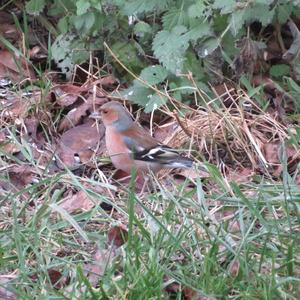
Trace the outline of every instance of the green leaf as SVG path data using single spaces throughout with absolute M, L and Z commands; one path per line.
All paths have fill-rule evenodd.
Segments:
M 179 25 L 183 25 L 187 26 L 189 22 L 189 18 L 188 13 L 181 8 L 180 9 L 176 8 L 171 8 L 162 18 L 163 24 L 163 28 L 167 30 L 171 30 L 174 27 Z
M 236 4 L 237 6 L 236 0 L 225 0 L 227 1 L 221 0 L 215 0 L 213 6 L 214 9 L 218 9 L 222 10 L 219 12 L 222 14 L 227 14 L 231 13 L 235 10 Z
M 289 66 L 285 64 L 276 64 L 278 65 L 273 65 L 270 69 L 270 75 L 272 75 L 274 77 L 281 77 L 290 74 L 291 70 L 290 66 Z
M 122 4 L 121 7 L 122 9 L 125 14 L 129 16 L 130 15 L 138 14 L 143 13 L 155 11 L 157 12 L 162 11 L 162 10 L 167 8 L 169 3 L 170 3 L 170 0 L 132 0 L 130 1 L 126 1 L 124 7 Z
M 69 79 L 71 75 L 74 67 L 74 64 L 69 54 L 73 51 L 72 50 L 71 46 L 72 42 L 75 37 L 75 35 L 68 34 L 64 35 L 62 34 L 57 37 L 52 46 L 51 49 L 52 56 L 54 60 L 58 66 L 67 77 Z
M 290 16 L 293 12 L 294 8 L 294 6 L 290 4 L 281 4 L 283 5 L 278 5 L 276 9 L 277 19 L 280 24 L 283 24 L 287 22 Z
M 176 26 L 170 31 L 164 30 L 157 33 L 153 41 L 152 47 L 154 54 L 165 67 L 169 71 L 176 74 L 181 72 L 183 65 L 185 59 L 184 54 L 189 45 L 188 41 L 182 37 L 187 32 L 187 28 L 184 26 Z
M 91 6 L 89 2 L 85 0 L 77 0 L 76 4 L 77 10 L 77 15 L 82 15 L 86 13 L 90 7 Z
M 210 54 L 220 46 L 220 42 L 219 39 L 215 38 L 211 38 L 206 40 L 202 43 L 200 43 L 200 47 L 198 48 L 197 53 L 200 58 L 204 58 Z
M 165 80 L 168 74 L 168 71 L 163 67 L 159 65 L 152 65 L 154 66 L 150 66 L 144 69 L 143 70 L 140 75 L 140 78 L 148 83 L 148 84 L 153 85 L 160 83 Z
M 83 33 L 87 34 L 91 32 L 90 31 L 95 23 L 96 19 L 95 18 L 95 14 L 92 12 L 88 12 L 82 15 L 74 16 L 73 21 L 73 23 L 77 31 Z
M 212 35 L 211 27 L 210 27 L 209 23 L 205 22 L 203 22 L 191 28 L 185 35 L 185 39 L 188 40 L 193 40 L 195 41 L 203 37 Z
M 134 25 L 134 32 L 137 36 L 142 37 L 146 34 L 152 32 L 152 30 L 151 26 L 147 23 L 143 21 L 140 21 Z
M 140 72 L 145 66 L 145 62 L 142 60 L 143 56 L 141 56 L 134 42 L 122 41 L 118 41 L 112 45 L 111 48 L 113 52 L 117 54 L 118 58 L 128 67 L 133 71 L 136 73 L 140 73 Z
M 188 9 L 188 16 L 191 18 L 201 18 L 207 16 L 207 12 L 208 6 L 206 6 L 204 2 L 200 1 L 199 1 L 196 3 L 191 5 Z
M 32 15 L 39 15 L 43 10 L 45 6 L 45 0 L 29 0 L 31 1 L 27 2 L 25 8 L 26 8 L 26 12 Z
M 288 78 L 288 83 L 290 87 L 291 88 L 299 94 L 300 94 L 300 87 L 292 78 Z
M 152 95 L 148 95 L 147 99 L 147 103 L 146 103 L 144 111 L 147 113 L 149 113 L 155 110 L 163 105 L 167 103 L 168 98 L 164 96 L 155 94 L 150 94 Z
M 130 87 L 121 92 L 121 96 L 122 96 L 131 101 L 144 107 L 145 107 L 148 101 L 147 98 L 153 91 L 141 83 L 136 80 L 135 80 L 133 85 Z
M 268 5 L 260 4 L 256 4 L 251 7 L 247 7 L 244 9 L 238 9 L 231 14 L 230 22 L 230 26 L 232 34 L 235 36 L 238 34 L 243 25 L 256 21 L 260 22 L 262 26 L 266 26 L 268 24 L 272 23 L 272 20 L 274 16 L 275 9 L 271 10 L 269 10 L 269 6 Z
M 61 18 L 58 23 L 57 26 L 61 34 L 66 34 L 69 29 L 69 18 L 70 17 L 66 16 L 62 18 Z

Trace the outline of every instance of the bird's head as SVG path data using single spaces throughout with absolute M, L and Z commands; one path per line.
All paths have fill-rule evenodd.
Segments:
M 119 103 L 115 101 L 111 101 L 101 106 L 100 111 L 100 115 L 105 127 L 110 126 L 114 126 L 117 130 L 121 131 L 125 130 L 129 128 L 133 122 L 133 121 L 130 115 L 126 109 Z

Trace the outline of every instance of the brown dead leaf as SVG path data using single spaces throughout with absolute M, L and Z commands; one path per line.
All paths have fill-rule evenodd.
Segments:
M 69 284 L 70 280 L 70 278 L 63 278 L 63 276 L 61 272 L 57 270 L 53 269 L 49 269 L 47 270 L 51 285 L 55 288 L 58 289 L 60 289 L 64 287 Z M 29 277 L 34 281 L 37 281 L 38 279 L 38 275 L 36 274 L 34 274 Z M 49 285 L 49 282 L 48 283 Z
M 113 259 L 117 254 L 117 252 L 113 250 L 109 249 L 98 249 L 94 255 L 93 254 L 92 261 L 94 262 L 85 265 L 85 268 L 84 268 L 87 273 L 87 277 L 89 280 L 90 284 L 94 287 L 96 287 L 100 279 L 103 275 L 107 266 L 111 263 Z
M 10 180 L 10 181 L 17 189 L 21 189 L 27 185 L 28 184 L 32 183 L 36 173 L 33 167 L 32 167 L 28 165 L 16 165 L 8 169 L 8 172 Z
M 77 154 L 81 163 L 88 163 L 91 158 L 95 153 L 97 149 L 103 151 L 103 149 L 105 142 L 103 138 L 104 136 L 104 126 L 100 123 L 98 127 L 94 126 L 92 121 L 88 122 L 90 123 L 83 124 L 70 129 L 63 134 L 58 144 L 58 155 L 62 162 L 69 167 L 73 167 L 78 166 L 79 162 L 75 159 Z M 60 164 L 59 162 L 59 167 L 64 167 Z
M 72 213 L 78 210 L 82 210 L 84 211 L 89 210 L 94 207 L 95 204 L 87 194 L 85 191 L 80 191 L 72 195 L 69 195 L 63 199 L 59 206 L 65 210 L 70 213 Z
M 234 182 L 240 183 L 244 183 L 249 182 L 249 178 L 255 175 L 254 169 L 246 168 L 228 169 L 228 175 L 226 176 L 229 182 L 236 181 Z
M 114 76 L 110 75 L 107 76 L 103 77 L 102 77 L 92 82 L 87 84 L 88 89 L 90 89 L 95 85 L 106 86 L 110 87 L 117 82 L 117 80 Z
M 5 143 L 7 138 L 6 134 L 5 134 L 4 130 L 0 132 L 0 143 Z
M 275 176 L 280 176 L 280 175 L 282 171 L 282 165 L 280 161 L 279 154 L 281 143 L 277 141 L 278 142 L 273 142 L 267 143 L 263 145 L 263 150 L 267 161 L 273 168 L 273 173 L 271 169 L 271 173 Z M 300 154 L 294 146 L 288 145 L 285 150 L 286 152 L 288 166 L 288 170 L 292 172 L 294 171 L 297 165 L 297 164 L 300 160 Z
M 295 184 L 300 186 L 300 174 L 298 174 L 295 179 Z
M 194 181 L 198 178 L 207 178 L 211 175 L 208 172 L 203 169 L 196 170 L 191 168 L 182 168 L 184 169 L 179 169 L 179 172 L 176 172 L 176 174 L 180 175 L 186 178 L 192 180 L 190 181 Z
M 185 300 L 209 300 L 209 297 L 204 296 L 198 293 L 193 289 L 189 287 L 183 287 L 182 292 Z
M 26 117 L 31 106 L 36 104 L 40 101 L 41 93 L 38 91 L 33 91 L 29 96 L 22 94 L 17 94 L 9 92 L 5 99 L 1 99 L 0 102 L 0 106 L 1 110 L 0 113 L 1 117 L 8 119 L 13 119 L 16 123 L 18 118 L 24 119 Z
M 87 113 L 90 112 L 90 113 L 106 102 L 108 102 L 106 98 L 97 97 L 93 97 L 91 94 L 84 102 L 79 104 L 74 108 L 67 113 L 67 114 L 62 120 L 59 126 L 59 131 L 63 131 L 75 126 L 75 125 L 80 124 L 79 123 L 83 117 L 87 116 Z
M 14 165 L 9 167 L 0 174 L 1 179 L 0 180 L 0 190 L 12 192 L 10 191 L 18 191 L 22 190 L 25 186 L 33 182 L 36 173 L 33 167 L 26 165 Z M 22 200 L 26 200 L 30 197 L 29 193 L 25 192 L 23 192 L 20 196 Z
M 20 152 L 20 146 L 17 144 L 13 142 L 7 142 L 5 143 L 0 143 L 0 147 L 1 151 L 0 152 L 0 156 L 2 156 L 4 154 L 14 154 Z
M 260 59 L 262 59 L 263 55 L 263 50 L 265 47 L 263 44 L 253 40 L 250 38 L 246 37 L 241 39 L 236 42 L 236 48 L 240 49 L 240 50 L 239 54 L 235 57 L 233 64 L 235 72 L 237 77 L 240 77 L 241 75 L 246 73 L 251 75 L 256 72 L 259 66 L 258 64 Z
M 17 300 L 17 296 L 11 291 L 11 288 L 13 280 L 15 280 L 16 275 L 9 275 L 9 279 L 3 276 L 0 281 L 0 299 L 3 300 Z
M 26 78 L 32 79 L 36 79 L 33 71 L 31 67 L 28 62 L 24 59 L 20 57 L 17 57 L 7 50 L 0 50 L 0 78 L 7 78 L 7 77 L 16 82 L 20 82 L 22 80 Z
M 154 138 L 160 142 L 164 142 L 168 136 L 169 138 L 178 127 L 178 123 L 177 123 L 173 121 L 166 124 L 156 127 L 154 133 Z
M 127 242 L 128 238 L 128 232 L 125 226 L 123 225 L 118 225 L 120 226 L 115 226 L 111 228 L 110 229 L 108 232 L 108 236 L 107 236 L 109 244 L 115 246 L 116 248 L 120 247 L 125 243 Z
M 12 14 L 6 11 L 2 10 L 0 12 L 0 22 L 1 26 L 4 24 L 12 24 L 14 23 L 14 19 Z
M 21 33 L 17 30 L 16 26 L 13 24 L 3 23 L 5 24 L 0 24 L 0 35 L 4 37 L 5 37 L 5 39 L 10 41 L 11 43 L 15 45 L 16 43 L 20 41 L 21 37 Z M 0 44 L 0 48 L 5 48 L 4 44 L 1 41 Z M 1 17 L 0 15 L 0 22 L 2 22 Z
M 176 296 L 180 291 L 180 284 L 176 282 L 171 282 L 173 283 L 169 284 L 165 287 L 165 291 L 169 294 L 171 299 L 176 298 Z M 170 280 L 168 279 L 170 278 L 166 277 L 164 278 L 164 282 L 166 282 Z M 172 297 L 173 296 L 175 297 Z
M 52 88 L 52 94 L 54 98 L 55 96 L 56 101 L 60 106 L 65 107 L 71 105 L 77 101 L 79 96 L 82 91 L 82 87 L 78 86 L 68 83 L 69 84 L 58 85 Z
M 230 274 L 234 277 L 236 277 L 238 274 L 240 267 L 240 262 L 236 259 L 234 259 L 234 261 L 233 259 L 229 265 L 228 270 Z

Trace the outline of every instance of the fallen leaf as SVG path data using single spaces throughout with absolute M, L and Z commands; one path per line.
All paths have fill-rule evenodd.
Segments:
M 108 243 L 111 245 L 115 246 L 116 248 L 120 247 L 125 243 L 127 242 L 128 238 L 128 232 L 125 226 L 121 225 L 117 226 L 115 226 L 111 228 L 110 229 L 108 232 Z
M 85 191 L 80 191 L 72 195 L 69 195 L 63 199 L 59 206 L 65 210 L 70 213 L 72 213 L 80 209 L 81 210 L 86 211 L 84 210 L 89 210 L 95 206 L 95 204 L 87 194 Z
M 237 259 L 233 259 L 229 265 L 228 270 L 230 274 L 234 277 L 236 277 L 238 274 L 240 268 L 240 264 L 238 260 Z
M 79 104 L 68 112 L 67 114 L 62 120 L 59 126 L 59 131 L 63 131 L 75 126 L 75 125 L 80 124 L 79 123 L 83 117 L 87 116 L 87 112 L 92 112 L 107 101 L 107 98 L 93 97 L 91 94 L 83 103 Z
M 6 119 L 12 119 L 16 122 L 18 118 L 24 119 L 27 116 L 28 112 L 32 106 L 37 104 L 40 100 L 41 95 L 40 91 L 33 91 L 30 95 L 22 94 L 17 94 L 10 92 L 6 95 L 5 99 L 0 100 L 1 114 L 1 116 L 5 118 Z
M 207 170 L 206 172 L 203 166 L 203 169 L 200 168 L 196 170 L 192 168 L 187 168 L 179 169 L 179 172 L 176 171 L 176 174 L 180 175 L 186 178 L 192 180 L 190 181 L 195 181 L 195 179 L 202 178 L 208 178 L 210 175 Z
M 280 142 L 278 140 L 277 142 L 273 142 L 267 143 L 263 145 L 263 149 L 265 156 L 266 159 L 269 165 L 273 166 L 273 170 L 269 170 L 273 175 L 278 177 L 281 174 L 283 167 L 280 161 L 279 155 L 280 147 L 282 146 Z M 292 172 L 294 171 L 297 165 L 300 160 L 300 154 L 295 147 L 289 145 L 285 148 L 287 159 L 288 169 L 291 173 Z
M 21 57 L 18 57 L 13 54 L 7 50 L 0 50 L 0 80 L 1 78 L 5 78 L 7 77 L 16 82 L 19 82 L 27 78 L 32 79 L 30 80 L 35 79 L 35 76 L 33 71 L 30 65 L 26 60 Z
M 99 281 L 103 275 L 107 267 L 111 263 L 113 259 L 117 254 L 117 252 L 113 250 L 109 249 L 98 249 L 92 258 L 92 263 L 89 263 L 85 265 L 85 270 L 90 283 L 93 287 L 96 287 Z
M 13 184 L 17 189 L 21 189 L 23 188 L 28 184 L 32 183 L 36 173 L 34 168 L 28 165 L 15 165 L 8 169 L 8 173 L 11 184 Z
M 21 33 L 19 32 L 14 24 L 10 24 L 6 23 L 2 24 L 3 21 L 0 15 L 0 23 L 1 21 L 0 28 L 0 35 L 4 37 L 5 39 L 9 41 L 13 44 L 15 45 L 16 44 L 20 41 L 21 37 Z M 0 40 L 0 48 L 5 48 L 5 46 Z
M 183 287 L 182 292 L 185 300 L 208 300 L 211 298 L 201 295 L 198 293 L 193 289 L 189 287 Z
M 156 127 L 154 131 L 154 138 L 160 142 L 164 142 L 168 136 L 169 138 L 170 136 L 178 127 L 179 125 L 175 122 L 173 121 L 166 124 Z
M 51 286 L 52 284 L 54 288 L 59 289 L 63 288 L 64 287 L 69 284 L 70 280 L 70 278 L 69 277 L 65 278 L 63 278 L 63 276 L 61 272 L 57 270 L 53 269 L 48 269 L 47 272 L 50 280 Z M 38 275 L 36 274 L 34 274 L 30 276 L 31 279 L 36 282 L 38 279 Z M 48 282 L 47 282 L 48 284 L 50 283 Z
M 75 167 L 79 165 L 79 163 L 88 163 L 92 156 L 97 152 L 98 156 L 100 154 L 98 150 L 104 151 L 105 140 L 103 139 L 104 135 L 104 128 L 103 124 L 99 124 L 98 128 L 94 126 L 92 121 L 88 122 L 90 123 L 83 124 L 70 129 L 63 134 L 58 144 L 58 149 L 57 154 L 61 160 L 66 166 L 71 167 Z M 64 166 L 58 161 L 58 167 L 64 168 Z M 77 161 L 76 156 L 79 156 Z
M 53 87 L 51 91 L 56 101 L 60 106 L 65 107 L 69 106 L 76 102 L 78 98 L 82 91 L 82 87 L 74 85 L 69 83 L 66 84 L 60 85 L 55 85 L 57 86 Z
M 1 172 L 0 177 L 1 177 L 0 182 L 0 190 L 11 192 L 16 192 L 21 190 L 26 186 L 29 184 L 34 182 L 35 177 L 36 173 L 34 168 L 28 165 L 14 165 L 9 167 L 5 170 Z M 20 196 L 22 201 L 27 200 L 30 196 L 28 192 L 23 192 Z
M 15 294 L 11 291 L 11 287 L 16 276 L 17 275 L 10 275 L 10 279 L 6 278 L 2 274 L 0 284 L 0 299 L 3 300 L 16 300 L 17 298 Z
M 249 168 L 245 168 L 229 169 L 228 167 L 228 175 L 226 176 L 229 182 L 236 181 L 234 182 L 240 183 L 244 183 L 249 182 L 249 178 L 250 178 L 255 175 L 255 173 L 253 169 Z

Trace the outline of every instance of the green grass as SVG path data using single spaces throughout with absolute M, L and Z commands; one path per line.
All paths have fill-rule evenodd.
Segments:
M 167 291 L 168 285 L 176 283 L 177 289 L 172 299 L 183 299 L 182 288 L 189 287 L 207 299 L 299 299 L 300 289 L 300 189 L 288 174 L 284 174 L 282 182 L 274 182 L 262 177 L 259 183 L 249 182 L 245 184 L 229 183 L 211 167 L 211 178 L 196 182 L 195 188 L 187 188 L 186 183 L 179 184 L 174 182 L 166 188 L 161 181 L 153 181 L 157 189 L 155 193 L 139 195 L 132 188 L 116 195 L 114 199 L 96 193 L 82 186 L 83 178 L 77 177 L 70 172 L 47 176 L 45 172 L 39 182 L 28 186 L 19 192 L 4 194 L 1 200 L 0 244 L 1 286 L 16 293 L 18 299 L 170 299 L 171 295 Z M 93 262 L 93 254 L 96 247 L 102 249 L 112 247 L 106 244 L 107 232 L 110 226 L 124 224 L 128 229 L 128 240 L 109 261 L 99 262 L 105 264 L 104 274 L 99 279 L 96 288 L 92 287 L 85 271 L 86 264 Z M 71 188 L 79 190 L 83 189 L 93 197 L 96 206 L 92 210 L 71 215 L 59 209 L 58 203 L 63 196 L 64 191 Z M 54 288 L 47 272 L 52 269 L 60 271 L 62 287 Z M 99 206 L 102 200 L 115 205 L 114 213 L 106 212 Z M 213 184 L 214 190 L 205 190 Z

